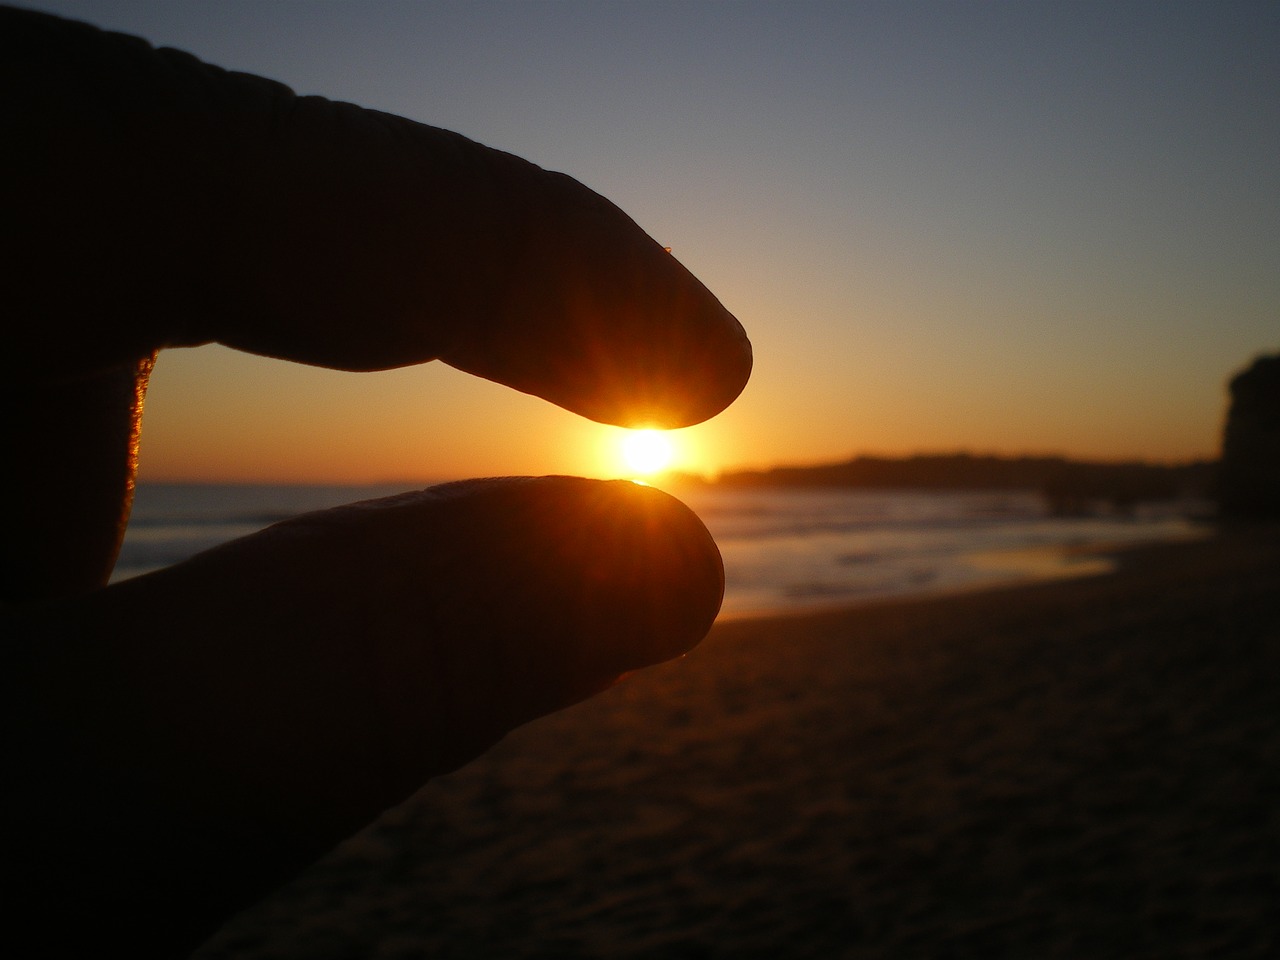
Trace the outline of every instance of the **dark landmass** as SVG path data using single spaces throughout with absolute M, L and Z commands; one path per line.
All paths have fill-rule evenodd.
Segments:
M 1116 463 L 1077 461 L 1051 456 L 1014 458 L 960 453 L 922 455 L 900 458 L 859 456 L 845 462 L 807 466 L 780 466 L 763 470 L 741 470 L 721 474 L 714 485 L 731 488 L 770 487 L 809 488 L 897 488 L 939 490 L 1035 490 L 1043 493 L 1057 512 L 1075 512 L 1095 508 L 1100 504 L 1124 511 L 1143 501 L 1208 498 L 1212 493 L 1217 464 L 1210 460 L 1173 465 L 1132 462 Z M 695 478 L 677 476 L 674 482 L 709 482 Z
M 1231 400 L 1224 435 L 1223 455 L 1216 490 L 1222 513 L 1229 517 L 1247 519 L 1280 517 L 1280 354 L 1260 356 L 1248 367 L 1233 377 L 1229 385 Z

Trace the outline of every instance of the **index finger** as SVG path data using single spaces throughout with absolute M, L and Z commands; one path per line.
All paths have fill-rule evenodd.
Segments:
M 437 359 L 605 422 L 679 427 L 711 417 L 735 398 L 750 375 L 751 347 L 738 322 L 697 279 L 614 205 L 577 182 L 451 133 L 390 115 L 294 93 L 270 80 L 219 70 L 177 51 L 153 49 L 140 41 L 21 11 L 4 11 L 7 85 L 22 95 L 10 151 L 19 173 L 9 190 L 23 244 L 14 263 L 19 344 L 28 353 L 52 353 L 69 373 L 133 359 L 161 347 L 217 341 L 250 352 L 343 369 L 380 369 Z

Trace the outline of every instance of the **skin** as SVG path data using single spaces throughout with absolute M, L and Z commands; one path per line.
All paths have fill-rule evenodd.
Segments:
M 302 516 L 146 577 L 106 587 L 131 502 L 147 376 L 164 347 L 215 342 L 281 359 L 364 371 L 439 360 L 608 423 L 684 425 L 710 417 L 736 398 L 750 373 L 751 348 L 738 322 L 685 269 L 613 205 L 574 181 L 437 128 L 319 98 L 298 98 L 278 83 L 215 69 L 187 55 L 38 14 L 0 9 L 5 232 L 0 260 L 7 309 L 3 423 L 18 463 L 6 473 L 4 600 L 9 924 L 53 957 L 123 945 L 133 957 L 185 956 L 222 923 L 430 779 L 479 755 L 515 726 L 604 690 L 626 672 L 685 653 L 707 633 L 724 589 L 718 550 L 696 516 L 668 495 L 632 484 L 553 478 L 472 481 Z

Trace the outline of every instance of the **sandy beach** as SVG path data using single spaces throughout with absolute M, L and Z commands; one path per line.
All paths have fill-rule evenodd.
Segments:
M 476 763 L 432 783 L 271 899 L 235 921 L 197 955 L 205 959 L 232 957 L 727 957 L 1264 957 L 1280 948 L 1280 529 L 1260 529 L 1123 552 L 1112 575 L 790 617 L 721 622 L 699 649 L 682 661 L 635 675 L 601 697 L 518 731 Z

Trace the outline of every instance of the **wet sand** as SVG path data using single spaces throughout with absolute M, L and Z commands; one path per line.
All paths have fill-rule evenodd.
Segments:
M 480 761 L 429 785 L 268 902 L 228 926 L 200 957 L 772 957 L 1264 957 L 1280 949 L 1280 530 L 1271 528 L 1124 552 L 1116 574 L 942 598 L 886 603 L 815 615 L 725 622 L 686 660 L 638 674 L 597 699 L 514 733 Z

